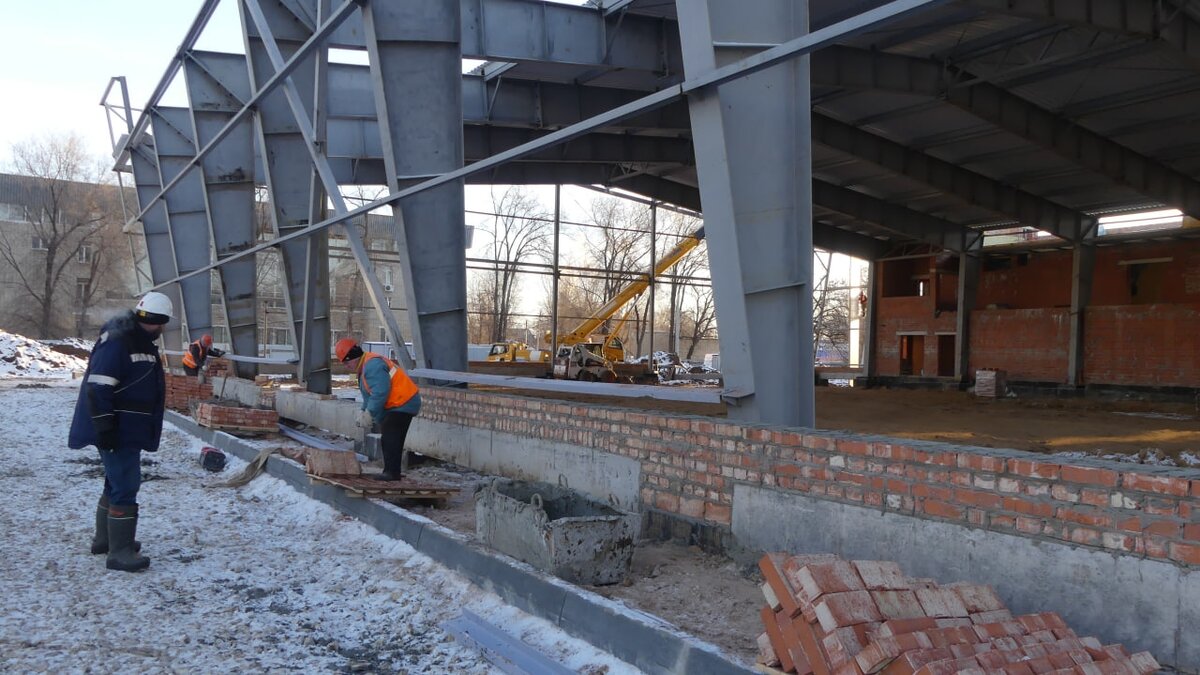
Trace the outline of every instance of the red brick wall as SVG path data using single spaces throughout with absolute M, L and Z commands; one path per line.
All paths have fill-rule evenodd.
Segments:
M 1200 386 L 1200 358 L 1196 336 L 1200 333 L 1200 241 L 1176 241 L 1097 248 L 1092 294 L 1085 318 L 1084 377 L 1085 383 L 1133 386 Z M 970 371 L 985 367 L 1005 369 L 1011 380 L 1062 383 L 1067 380 L 1072 259 L 1070 250 L 1010 256 L 1011 267 L 981 272 L 976 311 L 971 316 Z M 925 334 L 925 375 L 936 374 L 936 332 L 954 332 L 955 311 L 943 311 L 936 317 L 933 297 L 881 297 L 876 298 L 877 324 L 874 375 L 894 376 L 899 374 L 899 332 L 919 331 Z M 1138 297 L 1132 294 L 1131 262 L 1150 259 L 1170 259 L 1142 266 Z M 924 270 L 925 262 L 880 263 L 886 275 L 889 265 L 898 265 L 895 273 Z M 955 280 L 954 274 L 943 274 L 933 289 L 944 301 L 953 295 L 942 285 Z
M 200 384 L 197 377 L 166 374 L 166 408 L 189 414 L 189 403 L 194 400 L 207 400 L 213 398 L 211 383 Z
M 435 387 L 424 388 L 422 419 L 538 439 L 568 443 L 638 459 L 641 463 L 641 501 L 644 507 L 725 527 L 731 523 L 734 485 L 761 486 L 808 497 L 1031 538 L 1064 542 L 1123 555 L 1146 556 L 1200 569 L 1200 471 L 1170 470 L 1101 462 L 1079 465 L 1028 452 L 997 451 L 807 430 L 745 425 L 711 418 L 677 416 Z
M 969 368 L 972 373 L 981 368 L 992 368 L 1006 370 L 1009 380 L 1028 381 L 1065 382 L 1067 375 L 1070 328 L 1069 323 L 1070 317 L 1068 309 L 1016 309 L 1012 310 L 977 310 L 971 314 L 971 347 Z
M 1200 304 L 1184 305 L 1137 305 L 1089 308 L 1085 315 L 1085 346 L 1084 379 L 1090 384 L 1137 385 L 1200 387 Z
M 878 340 L 876 344 L 874 370 L 877 375 L 898 375 L 900 370 L 899 333 L 918 331 L 925 332 L 924 359 L 924 376 L 935 376 L 937 369 L 937 331 L 956 331 L 956 312 L 941 311 L 935 318 L 934 296 L 930 295 L 911 297 L 878 297 L 876 304 Z

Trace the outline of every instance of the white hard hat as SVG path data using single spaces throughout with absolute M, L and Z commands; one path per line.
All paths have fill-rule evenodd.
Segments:
M 167 324 L 173 316 L 173 306 L 171 301 L 166 295 L 156 292 L 149 292 L 140 299 L 134 310 L 135 317 L 142 323 L 155 324 Z

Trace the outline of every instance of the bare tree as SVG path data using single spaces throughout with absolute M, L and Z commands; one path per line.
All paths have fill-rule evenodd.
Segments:
M 690 298 L 690 306 L 682 312 L 680 329 L 688 344 L 686 355 L 682 358 L 692 361 L 697 347 L 702 340 L 716 338 L 716 317 L 714 296 L 711 286 L 703 287 L 691 287 L 688 294 Z
M 29 228 L 23 236 L 13 237 L 0 233 L 0 259 L 15 270 L 16 283 L 28 298 L 26 317 L 35 328 L 38 338 L 50 337 L 54 328 L 55 302 L 64 289 L 64 273 L 79 255 L 81 247 L 96 241 L 101 227 L 106 222 L 119 219 L 119 212 L 111 199 L 106 199 L 104 182 L 109 176 L 101 161 L 88 155 L 80 137 L 73 135 L 51 136 L 18 144 L 13 147 L 13 162 L 16 172 L 23 175 L 21 202 L 26 208 L 25 219 Z M 30 249 L 39 259 L 37 264 L 29 264 Z
M 77 337 L 84 337 L 87 329 L 89 312 L 106 291 L 118 285 L 116 263 L 123 245 L 120 240 L 124 235 L 120 231 L 119 226 L 110 226 L 99 230 L 93 240 L 85 243 L 77 250 L 76 259 L 87 266 L 85 276 L 81 276 L 77 282 L 75 297 L 76 308 L 74 332 Z
M 491 310 L 491 322 L 490 341 L 497 342 L 506 340 L 519 290 L 519 270 L 522 264 L 535 260 L 547 260 L 550 254 L 551 234 L 549 223 L 551 216 L 533 194 L 523 187 L 510 185 L 502 194 L 492 190 L 493 220 L 490 226 L 483 226 L 478 229 L 490 238 L 487 244 L 486 255 L 495 261 L 490 280 L 478 280 L 473 285 L 475 293 L 486 292 L 490 297 L 488 304 Z
M 846 280 L 829 280 L 832 263 L 832 253 L 815 250 L 814 255 L 813 313 L 813 353 L 815 359 L 820 355 L 822 346 L 835 351 L 840 361 L 849 361 L 850 300 Z
M 663 325 L 667 331 L 669 350 L 677 343 L 677 334 L 681 337 L 686 332 L 677 324 L 677 320 L 682 314 L 682 309 L 686 299 L 687 285 L 690 279 L 707 271 L 708 260 L 703 244 L 692 251 L 663 274 L 657 285 L 664 286 L 667 301 L 664 306 L 666 321 Z M 657 245 L 658 251 L 656 259 L 660 259 L 681 242 L 681 236 L 693 234 L 702 224 L 701 220 L 676 212 L 667 212 L 666 217 L 662 219 L 660 231 L 664 234 Z M 656 309 L 656 314 L 664 314 Z

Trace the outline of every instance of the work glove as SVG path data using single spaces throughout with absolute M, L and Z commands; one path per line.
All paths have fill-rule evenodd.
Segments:
M 111 427 L 103 430 L 98 430 L 96 445 L 99 450 L 116 450 L 118 443 L 118 433 L 116 427 Z
M 369 411 L 364 410 L 359 413 L 358 426 L 370 432 L 374 427 L 374 420 Z

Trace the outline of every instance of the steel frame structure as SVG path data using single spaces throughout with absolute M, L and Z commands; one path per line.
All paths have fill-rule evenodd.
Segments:
M 813 424 L 812 361 L 810 335 L 813 246 L 877 261 L 913 248 L 953 252 L 961 264 L 959 375 L 968 363 L 965 337 L 985 231 L 1017 225 L 1050 232 L 1054 245 L 1077 248 L 1071 343 L 1080 345 L 1098 212 L 1161 203 L 1200 217 L 1200 167 L 1182 167 L 1169 153 L 1119 139 L 1154 130 L 1149 118 L 1105 126 L 1079 121 L 1196 89 L 1198 16 L 1184 3 L 1131 1 L 865 0 L 850 10 L 834 0 L 675 0 L 594 0 L 585 7 L 530 0 L 283 0 L 237 0 L 246 53 L 220 54 L 194 49 L 219 0 L 206 0 L 137 120 L 124 99 L 126 133 L 116 144 L 117 169 L 134 174 L 141 223 L 153 286 L 171 294 L 186 317 L 187 337 L 174 328 L 168 340 L 180 344 L 211 325 L 210 272 L 216 269 L 236 354 L 254 349 L 254 254 L 273 246 L 281 251 L 289 315 L 299 356 L 298 375 L 312 391 L 329 391 L 329 227 L 341 226 L 397 354 L 408 361 L 405 341 L 351 220 L 389 206 L 403 272 L 417 372 L 445 374 L 466 371 L 466 301 L 463 211 L 464 182 L 594 184 L 642 195 L 652 204 L 672 204 L 704 213 L 730 415 L 743 420 L 803 426 Z M 1054 101 L 1053 79 L 1100 64 L 1166 55 L 1178 78 L 1143 83 L 1130 100 L 1099 89 L 1084 101 Z M 269 194 L 272 240 L 258 242 L 250 215 L 260 186 Z M 385 184 L 388 195 L 351 209 L 340 193 L 345 184 Z M 179 72 L 185 79 L 188 108 L 164 107 L 161 99 Z M 369 66 L 330 63 L 333 48 L 365 50 Z M 1195 114 L 1174 111 L 1162 123 L 1188 125 Z M 471 74 L 461 74 L 464 57 L 488 60 Z M 1051 82 L 1035 96 L 1013 90 Z M 924 126 L 905 122 L 918 115 L 931 118 Z M 1012 157 L 1031 156 L 1017 171 Z

